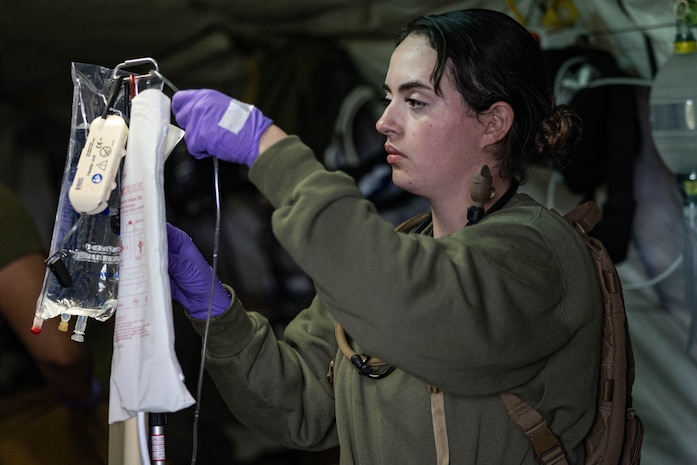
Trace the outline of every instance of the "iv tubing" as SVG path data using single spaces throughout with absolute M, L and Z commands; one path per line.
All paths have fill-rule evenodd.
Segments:
M 148 440 L 146 432 L 145 419 L 145 413 L 140 411 L 137 414 L 137 430 L 139 441 L 140 446 L 141 460 L 143 465 L 151 465 L 150 456 L 148 445 Z
M 216 216 L 213 246 L 212 275 L 210 295 L 208 311 L 202 343 L 200 365 L 199 370 L 196 399 L 197 399 L 194 415 L 192 450 L 191 464 L 194 465 L 196 462 L 198 446 L 198 422 L 200 414 L 201 398 L 202 389 L 204 374 L 205 355 L 208 337 L 213 301 L 214 292 L 217 282 L 217 264 L 219 244 L 221 207 L 220 206 L 219 171 L 218 161 L 216 157 L 212 157 L 214 165 L 214 178 L 216 210 Z
M 60 246 L 58 250 L 60 251 L 64 250 L 69 239 L 75 232 L 83 221 L 86 215 L 85 213 L 81 213 L 78 219 L 74 225 L 66 232 L 61 242 Z
M 665 270 L 659 274 L 652 278 L 646 281 L 642 282 L 623 282 L 623 289 L 628 291 L 631 290 L 640 290 L 646 288 L 651 287 L 659 283 L 665 279 L 670 275 L 682 264 L 683 260 L 683 254 L 680 254 L 672 264 Z

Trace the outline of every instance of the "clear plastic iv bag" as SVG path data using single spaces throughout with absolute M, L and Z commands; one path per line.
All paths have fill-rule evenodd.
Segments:
M 72 63 L 73 98 L 70 139 L 51 243 L 47 269 L 41 294 L 38 300 L 32 331 L 40 333 L 43 321 L 61 315 L 63 329 L 67 331 L 67 321 L 74 315 L 78 317 L 73 340 L 83 341 L 85 323 L 88 317 L 101 321 L 109 319 L 115 312 L 117 304 L 120 252 L 119 223 L 120 191 L 118 187 L 113 189 L 108 200 L 108 206 L 101 214 L 93 215 L 79 214 L 72 206 L 68 198 L 68 192 L 75 176 L 78 161 L 89 134 L 90 123 L 105 113 L 108 105 L 127 116 L 125 99 L 112 76 L 112 70 L 95 65 Z M 110 102 L 109 97 L 113 94 L 114 98 Z

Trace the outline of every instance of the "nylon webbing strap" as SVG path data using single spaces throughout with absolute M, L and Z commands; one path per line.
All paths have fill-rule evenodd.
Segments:
M 500 394 L 502 400 L 508 410 L 508 414 L 515 423 L 521 427 L 525 434 L 530 439 L 536 454 L 543 464 L 548 465 L 568 465 L 564 451 L 558 439 L 550 429 L 542 416 L 528 404 L 517 396 L 509 392 L 505 392 Z
M 444 402 L 444 395 L 442 391 L 432 386 L 428 386 L 431 399 L 431 409 L 437 461 L 436 459 L 436 465 L 449 465 L 449 447 L 446 424 Z
M 358 354 L 352 350 L 346 338 L 346 334 L 341 325 L 337 322 L 335 322 L 335 336 L 339 347 L 344 356 L 351 361 Z M 383 366 L 386 364 L 382 360 L 374 357 L 365 360 L 365 365 L 369 367 Z
M 431 402 L 431 406 L 432 422 L 436 452 L 436 465 L 449 465 L 449 444 L 446 423 L 444 400 L 444 395 L 441 390 L 433 386 L 428 386 Z M 404 232 L 420 233 L 423 228 L 430 224 L 431 219 L 429 213 L 425 213 L 404 222 L 396 228 L 397 231 Z

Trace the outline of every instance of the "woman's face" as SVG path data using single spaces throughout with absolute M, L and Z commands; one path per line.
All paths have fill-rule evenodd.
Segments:
M 387 162 L 392 166 L 392 177 L 395 184 L 405 190 L 433 201 L 438 197 L 450 194 L 460 196 L 463 191 L 469 192 L 469 180 L 478 166 L 473 167 L 477 160 L 481 160 L 482 149 L 481 137 L 486 129 L 467 106 L 456 87 L 449 70 L 444 74 L 440 84 L 440 95 L 436 93 L 431 77 L 436 61 L 436 51 L 429 46 L 426 38 L 420 35 L 411 35 L 398 45 L 392 54 L 384 85 L 385 90 L 386 108 L 376 124 L 376 129 L 386 137 Z

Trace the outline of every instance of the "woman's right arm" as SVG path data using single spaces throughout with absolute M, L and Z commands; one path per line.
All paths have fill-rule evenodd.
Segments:
M 247 312 L 234 296 L 230 310 L 210 320 L 205 367 L 214 380 L 219 391 L 234 415 L 247 426 L 288 447 L 312 450 L 326 449 L 337 445 L 333 392 L 326 378 L 330 360 L 336 356 L 337 349 L 334 336 L 334 321 L 317 300 L 295 318 L 285 330 L 283 340 L 278 340 L 267 319 L 255 312 Z M 203 336 L 205 329 L 205 321 L 192 319 L 193 327 Z

